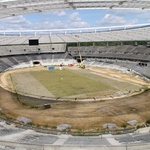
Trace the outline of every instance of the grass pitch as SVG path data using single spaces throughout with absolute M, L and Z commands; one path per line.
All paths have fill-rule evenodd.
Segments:
M 75 72 L 75 71 L 65 69 L 63 70 L 44 71 L 34 71 L 29 73 L 36 79 L 45 87 L 55 96 L 57 97 L 68 96 L 84 94 L 88 94 L 94 92 L 105 91 L 113 88 L 99 81 L 86 77 L 81 74 Z
M 150 103 L 150 95 L 149 90 L 139 95 L 135 95 L 130 97 L 126 97 L 118 99 L 109 100 L 97 101 L 97 99 L 92 102 L 86 102 L 82 103 L 77 101 L 68 101 L 70 102 L 62 101 L 57 101 L 57 103 L 52 103 L 52 109 L 32 109 L 18 103 L 18 97 L 11 93 L 1 88 L 0 89 L 0 106 L 7 117 L 11 117 L 15 119 L 19 116 L 23 116 L 29 118 L 33 121 L 33 124 L 35 124 L 46 127 L 55 128 L 59 125 L 63 123 L 70 124 L 72 128 L 69 130 L 78 132 L 83 131 L 92 132 L 96 132 L 103 129 L 103 124 L 110 122 L 116 124 L 117 126 L 122 128 L 127 121 L 136 119 L 140 124 L 144 122 L 149 119 L 150 113 L 149 109 Z M 56 92 L 63 90 L 69 91 L 72 88 L 78 92 L 82 93 L 81 89 L 77 88 L 84 84 L 89 88 L 85 90 L 91 92 L 94 86 L 100 83 L 100 87 L 96 88 L 99 92 L 100 89 L 103 95 L 104 95 L 107 90 L 113 91 L 118 90 L 117 92 L 122 93 L 127 89 L 131 90 L 132 89 L 137 90 L 142 87 L 135 85 L 132 79 L 136 79 L 141 83 L 138 78 L 134 78 L 118 72 L 113 72 L 107 69 L 105 74 L 102 75 L 103 69 L 98 70 L 102 74 L 98 75 L 96 73 L 86 69 L 82 70 L 82 69 L 67 68 L 66 70 L 58 71 L 60 70 L 48 71 L 43 70 L 47 68 L 37 68 L 23 68 L 24 71 L 16 70 L 11 71 L 12 82 L 17 92 L 22 91 L 26 92 L 31 91 L 34 95 L 42 93 L 44 97 L 44 91 L 42 91 L 40 87 L 46 87 L 45 84 L 56 89 L 55 93 Z M 36 97 L 33 99 L 29 97 L 23 97 L 24 102 L 32 101 L 32 105 L 35 106 Z M 10 73 L 5 72 L 3 77 L 1 80 L 7 78 Z M 124 79 L 131 79 L 126 81 L 119 80 L 116 77 L 120 77 Z M 88 84 L 86 80 L 92 81 L 92 85 Z M 79 81 L 76 76 L 80 77 L 84 81 Z M 56 87 L 56 82 L 54 79 L 56 77 L 58 86 Z M 37 99 L 39 104 L 43 99 Z M 146 81 L 144 85 L 149 85 Z M 63 84 L 67 84 L 62 86 L 62 89 L 60 87 Z M 76 80 L 78 80 L 78 84 L 76 84 Z M 93 95 L 95 95 L 95 91 L 94 89 Z M 114 76 L 115 75 L 115 78 L 111 78 Z M 41 103 L 42 105 L 46 103 Z M 68 84 L 72 84 L 68 86 Z

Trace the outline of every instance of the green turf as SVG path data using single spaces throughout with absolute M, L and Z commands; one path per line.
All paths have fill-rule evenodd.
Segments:
M 101 82 L 99 82 L 93 79 L 91 79 L 80 74 L 75 72 L 75 71 L 65 69 L 63 70 L 44 71 L 34 71 L 29 73 L 36 79 L 45 87 L 54 95 L 57 97 L 68 96 L 84 94 L 88 94 L 94 92 L 98 92 L 103 90 L 112 89 L 112 87 L 110 87 L 107 85 Z

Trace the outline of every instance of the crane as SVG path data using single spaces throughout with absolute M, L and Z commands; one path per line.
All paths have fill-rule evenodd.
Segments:
M 79 46 L 78 48 L 78 53 L 80 57 L 80 62 L 79 67 L 83 69 L 85 69 L 85 65 L 83 63 L 81 53 L 79 49 Z

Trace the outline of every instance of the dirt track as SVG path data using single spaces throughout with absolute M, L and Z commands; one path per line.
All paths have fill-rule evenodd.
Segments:
M 71 125 L 72 125 L 72 130 L 82 130 L 80 129 L 91 131 L 96 131 L 100 129 L 102 129 L 102 125 L 105 123 L 114 123 L 118 125 L 118 126 L 122 126 L 124 122 L 125 123 L 130 120 L 136 120 L 140 123 L 144 122 L 146 119 L 150 119 L 149 117 L 150 115 L 150 108 L 149 110 L 150 102 L 150 90 L 145 92 L 141 94 L 126 98 L 122 98 L 115 100 L 104 101 L 94 102 L 61 102 L 53 104 L 51 109 L 44 110 L 40 109 L 31 109 L 27 107 L 22 105 L 17 101 L 15 96 L 11 93 L 7 91 L 2 88 L 0 88 L 0 107 L 7 116 L 15 118 L 19 116 L 24 116 L 28 118 L 32 119 L 33 123 L 45 126 L 48 126 L 52 128 L 56 128 L 56 126 L 63 123 L 67 123 Z M 140 82 L 142 81 L 139 78 Z

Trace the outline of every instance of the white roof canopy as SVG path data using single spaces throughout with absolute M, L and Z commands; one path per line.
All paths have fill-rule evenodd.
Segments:
M 103 9 L 120 9 L 124 8 L 139 9 L 150 9 L 150 0 L 0 0 L 0 18 L 4 18 L 12 16 L 16 16 L 18 15 L 34 13 L 47 12 L 58 10 L 77 9 L 94 9 L 98 8 Z

